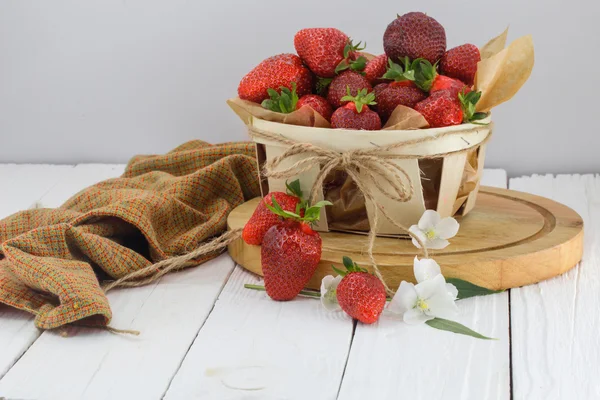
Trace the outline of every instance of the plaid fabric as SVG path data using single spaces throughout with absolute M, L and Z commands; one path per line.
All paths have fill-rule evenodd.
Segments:
M 102 279 L 115 279 L 169 257 L 191 251 L 204 241 L 223 232 L 226 228 L 226 217 L 232 209 L 246 200 L 259 195 L 254 144 L 249 142 L 212 145 L 199 141 L 191 141 L 164 155 L 156 156 L 137 156 L 132 159 L 122 177 L 101 182 L 80 192 L 57 209 L 34 209 L 21 212 L 0 221 L 0 302 L 36 314 L 35 325 L 43 329 L 51 329 L 76 321 L 96 325 L 105 325 L 110 322 L 111 312 L 108 301 L 99 283 Z M 212 255 L 198 260 L 198 264 L 207 261 Z

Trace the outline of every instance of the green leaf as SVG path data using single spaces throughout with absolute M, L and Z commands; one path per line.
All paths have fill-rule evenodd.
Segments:
M 477 296 L 481 296 L 504 292 L 501 290 L 492 290 L 482 287 L 473 284 L 467 281 L 461 279 L 455 278 L 449 278 L 445 281 L 452 284 L 456 287 L 458 291 L 458 295 L 457 299 L 463 299 Z
M 347 256 L 343 256 L 342 261 L 343 261 L 343 265 L 349 270 L 351 270 L 353 269 L 355 264 L 351 258 Z
M 457 322 L 452 321 L 440 318 L 435 318 L 426 322 L 426 324 L 436 329 L 442 330 L 464 335 L 471 336 L 475 338 L 487 340 L 497 340 L 497 339 L 484 336 Z
M 484 119 L 487 117 L 487 113 L 480 112 L 476 112 L 475 114 L 474 112 L 472 119 L 471 117 L 471 121 L 479 120 Z
M 367 64 L 367 59 L 363 56 L 359 56 L 356 60 L 352 61 L 350 61 L 350 68 L 354 71 L 363 71 L 365 68 Z
M 325 94 L 327 89 L 331 82 L 332 82 L 333 78 L 318 78 L 317 81 L 315 90 L 317 95 L 323 95 Z
M 338 275 L 343 276 L 345 276 L 347 273 L 347 271 L 343 271 L 337 268 L 333 265 L 332 264 L 332 268 Z
M 350 67 L 350 63 L 345 59 L 344 59 L 337 65 L 335 69 L 335 73 L 337 74 L 343 71 L 348 69 Z
M 411 67 L 414 71 L 414 76 L 415 84 L 420 88 L 425 91 L 429 91 L 437 74 L 436 65 L 432 65 L 429 61 L 421 58 L 418 58 L 412 62 Z
M 265 99 L 261 104 L 262 107 L 269 110 L 273 111 L 278 112 L 279 107 L 278 103 L 277 103 L 270 99 Z
M 300 181 L 301 180 L 297 179 L 289 183 L 286 180 L 286 186 L 288 193 L 300 198 L 304 197 L 303 196 L 303 193 L 301 189 Z

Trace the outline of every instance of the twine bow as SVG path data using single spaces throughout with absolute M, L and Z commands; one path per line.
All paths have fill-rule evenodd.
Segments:
M 442 157 L 452 154 L 469 151 L 471 147 L 461 150 L 428 156 L 393 154 L 391 150 L 439 139 L 444 136 L 459 133 L 464 134 L 465 131 L 452 131 L 429 137 L 421 138 L 375 147 L 371 149 L 358 149 L 340 153 L 308 143 L 298 142 L 251 126 L 248 131 L 252 137 L 282 144 L 288 146 L 283 153 L 266 162 L 263 168 L 263 176 L 279 179 L 292 178 L 317 166 L 321 166 L 310 192 L 309 201 L 314 204 L 322 190 L 324 181 L 331 171 L 338 169 L 345 171 L 354 182 L 366 200 L 375 206 L 368 237 L 368 246 L 367 251 L 374 273 L 382 282 L 388 294 L 393 296 L 394 292 L 386 283 L 377 265 L 373 252 L 380 214 L 393 225 L 410 235 L 421 247 L 425 258 L 429 258 L 429 253 L 425 243 L 402 224 L 397 221 L 375 200 L 374 187 L 387 198 L 400 202 L 409 202 L 414 194 L 414 185 L 408 173 L 399 165 L 391 161 L 397 159 L 425 159 Z M 299 153 L 306 156 L 285 168 L 280 168 L 283 161 Z M 488 140 L 491 135 L 488 135 L 479 145 Z

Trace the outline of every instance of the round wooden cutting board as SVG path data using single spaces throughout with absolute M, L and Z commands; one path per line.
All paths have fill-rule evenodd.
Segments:
M 575 211 L 550 199 L 511 190 L 482 187 L 477 198 L 477 205 L 467 216 L 458 219 L 461 225 L 458 235 L 450 240 L 451 244 L 445 249 L 431 252 L 431 256 L 441 265 L 444 276 L 464 279 L 472 283 L 492 289 L 505 289 L 535 283 L 561 274 L 572 268 L 581 260 L 583 248 L 583 221 Z M 341 268 L 342 258 L 345 254 L 364 267 L 369 268 L 366 235 L 333 232 L 321 233 L 323 244 L 322 260 L 307 287 L 319 289 L 321 280 L 326 275 L 334 275 L 331 264 Z M 413 281 L 413 260 L 416 255 L 422 255 L 409 239 L 379 237 L 376 242 L 374 254 L 380 270 L 389 286 L 396 289 L 402 280 Z M 262 275 L 260 259 L 260 246 L 248 245 L 241 238 L 229 245 L 229 253 L 236 262 L 250 271 Z M 242 228 L 250 217 L 260 199 L 256 198 L 234 209 L 228 217 L 229 229 Z

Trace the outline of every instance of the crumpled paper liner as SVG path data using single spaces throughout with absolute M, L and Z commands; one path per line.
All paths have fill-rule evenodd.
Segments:
M 308 106 L 304 106 L 297 110 L 288 114 L 280 113 L 265 109 L 259 104 L 237 98 L 227 99 L 227 103 L 232 109 L 243 121 L 247 125 L 249 125 L 252 117 L 274 122 L 295 125 L 312 127 L 327 128 L 331 127 L 328 121 L 312 108 Z
M 385 130 L 406 130 L 426 128 L 430 126 L 429 125 L 425 118 L 420 113 L 413 109 L 402 105 L 400 105 L 395 108 L 387 122 L 382 129 Z
M 487 112 L 496 106 L 511 99 L 525 83 L 531 74 L 534 63 L 534 49 L 531 35 L 521 37 L 512 42 L 508 47 L 504 49 L 507 33 L 506 29 L 502 34 L 488 42 L 481 50 L 482 59 L 478 64 L 475 80 L 475 90 L 483 92 L 476 106 L 476 111 Z

